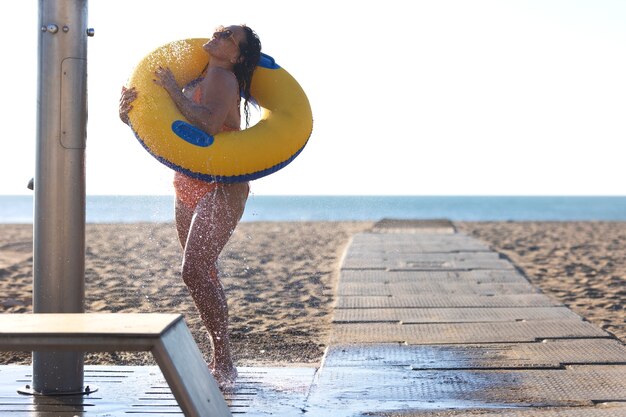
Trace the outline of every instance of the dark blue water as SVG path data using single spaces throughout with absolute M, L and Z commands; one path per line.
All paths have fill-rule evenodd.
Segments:
M 589 220 L 626 221 L 626 196 L 612 197 L 524 197 L 441 196 L 253 196 L 249 198 L 243 221 L 322 221 L 377 220 L 385 217 L 396 218 L 417 218 L 421 219 L 444 218 L 461 221 L 506 221 L 553 220 L 560 221 Z M 102 223 L 131 222 L 168 222 L 173 220 L 173 196 L 87 196 L 87 222 Z M 31 196 L 0 196 L 0 223 L 32 223 L 33 202 Z

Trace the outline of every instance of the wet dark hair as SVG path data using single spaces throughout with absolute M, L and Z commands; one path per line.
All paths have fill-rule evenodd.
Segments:
M 249 125 L 249 104 L 251 100 L 250 90 L 253 73 L 261 57 L 261 43 L 259 37 L 252 29 L 245 25 L 241 25 L 246 35 L 246 40 L 239 43 L 240 58 L 234 66 L 233 71 L 237 79 L 241 95 L 244 100 L 244 112 L 247 128 Z

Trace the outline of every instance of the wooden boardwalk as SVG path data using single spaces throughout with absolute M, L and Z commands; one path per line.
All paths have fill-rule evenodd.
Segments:
M 346 253 L 339 284 L 330 345 L 308 400 L 310 415 L 359 416 L 363 415 L 418 416 L 492 415 L 508 416 L 626 416 L 626 347 L 621 342 L 538 290 L 508 261 L 477 240 L 460 233 L 440 222 L 434 227 L 425 227 L 418 222 L 381 223 L 372 232 L 356 235 Z

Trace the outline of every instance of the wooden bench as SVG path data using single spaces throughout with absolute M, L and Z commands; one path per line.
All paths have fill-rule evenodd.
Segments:
M 0 314 L 0 351 L 76 351 L 81 352 L 148 351 L 152 353 L 180 407 L 186 416 L 198 417 L 217 416 L 231 416 L 230 411 L 181 314 L 111 313 L 98 313 L 96 314 Z

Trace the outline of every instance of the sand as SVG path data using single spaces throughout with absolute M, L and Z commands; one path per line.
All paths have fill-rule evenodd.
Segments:
M 229 302 L 233 351 L 237 366 L 318 366 L 327 343 L 340 261 L 351 235 L 370 229 L 372 222 L 253 222 L 239 224 L 220 261 L 223 281 Z M 494 223 L 456 223 L 458 229 L 481 239 L 509 258 L 544 292 L 563 302 L 579 314 L 625 341 L 626 223 L 567 222 L 561 223 L 498 222 Z M 86 312 L 177 312 L 182 313 L 207 361 L 211 354 L 210 344 L 194 306 L 180 277 L 181 250 L 172 224 L 137 223 L 133 224 L 88 224 L 86 230 Z M 0 313 L 26 313 L 32 311 L 32 225 L 0 225 Z M 117 352 L 86 355 L 86 364 L 153 364 L 150 354 Z M 0 353 L 0 363 L 30 364 L 30 353 Z

